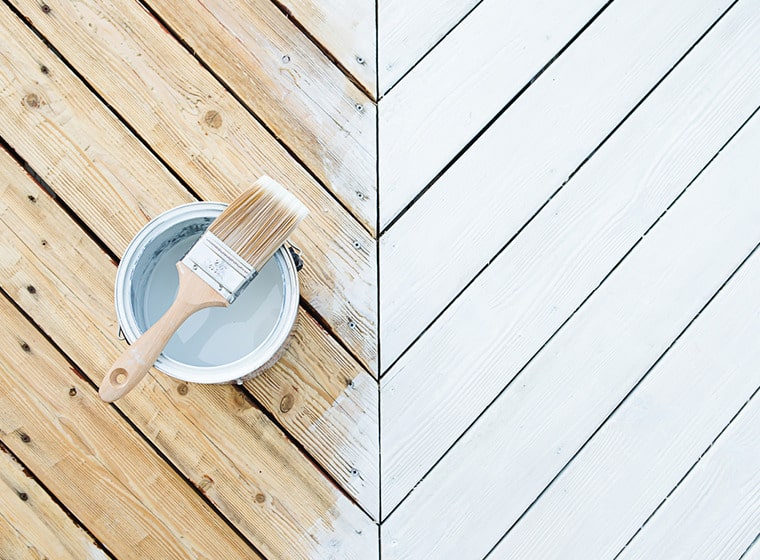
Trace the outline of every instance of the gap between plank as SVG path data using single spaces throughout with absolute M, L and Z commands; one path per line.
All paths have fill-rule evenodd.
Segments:
M 432 465 L 414 486 L 410 489 L 382 522 L 386 521 L 406 500 L 414 490 L 436 467 L 443 459 L 473 427 L 493 404 L 506 392 L 522 373 L 563 328 L 570 321 L 601 287 L 604 283 L 619 267 L 628 256 L 641 242 L 646 236 L 659 222 L 734 138 L 760 110 L 759 106 L 750 115 L 697 173 L 640 237 L 625 253 L 595 287 L 549 337 L 518 371 L 505 387 L 499 392 L 447 449 Z M 656 364 L 688 328 L 758 248 L 759 243 L 730 275 L 668 347 L 652 367 Z M 506 535 L 538 500 L 552 483 L 574 458 L 585 446 L 591 438 L 588 439 L 583 445 L 570 459 L 563 469 L 555 476 L 541 493 L 508 529 L 486 556 L 491 553 Z M 640 384 L 640 379 L 631 392 Z M 591 437 L 602 427 L 600 425 Z M 645 373 L 644 378 L 649 372 L 651 368 Z M 618 405 L 610 415 L 614 413 Z M 602 423 L 606 422 L 608 416 Z
M 741 560 L 745 558 L 747 554 L 749 554 L 752 549 L 756 545 L 760 542 L 760 533 L 758 533 L 758 534 L 753 541 L 749 546 L 739 558 L 738 560 Z
M 86 533 L 86 534 L 99 549 L 111 559 L 117 560 L 115 556 L 70 510 L 58 498 L 37 476 L 1 439 L 0 441 L 0 452 L 5 452 L 17 463 L 21 466 L 25 475 L 29 478 L 47 494 L 50 498 L 75 525 Z M 15 306 L 15 302 L 9 299 L 6 293 L 2 292 L 5 297 Z
M 561 184 L 530 217 L 506 242 L 488 261 L 441 310 L 418 335 L 414 338 L 384 372 L 381 368 L 380 378 L 392 369 L 400 360 L 425 334 L 454 303 L 478 278 L 509 246 L 533 221 L 551 201 L 607 142 L 615 133 L 651 95 L 659 86 L 731 9 L 739 0 L 734 0 L 724 12 L 718 17 L 676 61 L 673 65 L 632 108 L 611 130 L 601 141 L 578 165 Z M 509 105 L 513 103 L 517 96 L 521 95 L 538 76 L 537 76 L 519 92 Z M 395 223 L 395 219 L 382 233 L 384 234 Z M 409 206 L 415 202 L 422 195 L 418 195 Z M 443 173 L 442 171 L 434 180 L 438 179 Z M 507 107 L 499 113 L 504 112 Z
M 742 261 L 739 265 L 726 279 L 717 290 L 700 309 L 697 313 L 664 351 L 647 370 L 646 372 L 613 410 L 602 422 L 570 459 L 531 503 L 528 507 L 507 530 L 489 551 L 483 559 L 486 560 L 510 532 L 524 517 L 541 498 L 558 478 L 563 474 L 573 461 L 583 450 L 599 431 L 603 428 L 606 423 L 628 399 L 666 355 L 723 289 L 760 247 L 759 243 Z
M 394 216 L 383 230 L 378 233 L 378 238 L 388 231 L 437 181 L 451 167 L 461 158 L 464 154 L 501 116 L 527 90 L 580 36 L 615 0 L 608 0 L 580 29 L 570 39 L 510 100 L 486 123 L 484 127 L 473 136 L 433 178 L 425 185 L 403 209 Z

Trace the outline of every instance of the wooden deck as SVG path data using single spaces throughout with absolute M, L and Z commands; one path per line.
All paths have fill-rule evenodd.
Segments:
M 0 15 L 0 558 L 145 558 L 415 560 L 760 558 L 760 63 L 760 0 L 513 0 L 2 0 Z M 187 385 L 154 370 L 136 390 L 112 406 L 99 401 L 96 384 L 123 347 L 112 303 L 116 265 L 132 237 L 151 217 L 190 200 L 228 200 L 265 172 L 302 198 L 312 212 L 292 240 L 305 254 L 298 326 L 286 354 L 271 370 L 241 386 Z

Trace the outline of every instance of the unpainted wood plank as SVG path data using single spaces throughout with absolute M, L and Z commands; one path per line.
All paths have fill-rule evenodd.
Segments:
M 359 559 L 376 545 L 375 524 L 355 505 L 236 387 L 229 385 L 188 385 L 155 372 L 117 404 L 120 410 L 172 461 L 267 558 L 306 558 L 336 556 Z M 6 155 L 0 159 L 4 179 L 0 231 L 3 248 L 0 285 L 82 369 L 96 383 L 126 345 L 114 339 L 117 326 L 110 313 L 115 268 L 104 253 L 44 194 L 32 201 L 29 197 L 42 192 Z M 318 415 L 310 426 L 302 419 L 309 414 L 320 415 L 314 404 L 298 402 L 294 406 L 292 423 L 300 422 L 309 430 L 335 437 L 337 441 L 326 445 L 347 446 L 340 426 L 323 429 Z M 350 392 L 335 402 L 347 409 L 346 402 L 354 405 L 347 413 L 361 418 L 361 400 Z M 264 375 L 281 375 L 283 384 L 294 384 L 285 366 Z M 332 403 L 329 393 L 311 399 Z M 322 416 L 341 414 L 328 408 Z M 298 358 L 286 358 L 285 365 Z M 292 347 L 301 345 L 297 337 Z
M 565 326 L 556 334 L 452 448 L 383 525 L 383 542 L 397 543 L 390 559 L 429 557 L 482 558 L 533 503 L 557 475 L 721 287 L 725 281 L 760 242 L 760 202 L 756 179 L 758 164 L 752 153 L 760 134 L 760 119 L 754 118 L 754 130 L 734 140 L 665 215 Z M 741 403 L 749 397 L 758 379 L 744 370 L 725 376 L 727 390 L 735 381 Z M 582 531 L 582 517 L 563 517 L 562 528 L 555 526 L 555 531 Z M 681 409 L 681 401 L 677 394 L 663 393 L 667 405 Z M 468 384 L 462 380 L 458 406 L 468 405 Z M 755 258 L 753 273 L 745 275 L 748 280 L 757 278 L 759 258 Z M 423 526 L 421 520 L 437 514 L 436 524 Z M 748 284 L 742 281 L 737 298 L 745 298 Z M 514 375 L 509 366 L 501 370 L 505 380 Z M 733 312 L 736 303 L 718 308 Z M 725 326 L 708 320 L 711 329 Z M 758 319 L 747 314 L 744 324 Z M 640 196 L 655 195 L 651 187 Z M 726 424 L 738 406 L 733 408 L 722 425 Z M 652 409 L 653 421 L 661 409 Z M 564 548 L 565 557 L 577 557 Z M 750 331 L 738 338 L 747 341 Z M 692 414 L 700 409 L 687 407 Z M 615 469 L 608 472 L 614 481 Z M 531 558 L 545 558 L 537 553 Z
M 754 111 L 760 98 L 760 52 L 752 46 L 760 24 L 760 13 L 751 2 L 734 8 L 506 249 L 398 362 L 381 381 L 382 510 L 393 508 L 482 411 L 586 299 L 707 162 Z
M 205 200 L 231 200 L 264 172 L 284 184 L 305 203 L 311 212 L 291 239 L 304 251 L 307 265 L 301 273 L 303 295 L 366 367 L 376 372 L 376 247 L 373 238 L 347 211 L 309 175 L 230 93 L 146 11 L 134 0 L 90 0 L 74 3 L 59 0 L 47 2 L 45 12 L 35 0 L 14 0 L 14 4 L 154 150 Z M 21 78 L 24 87 L 35 93 L 39 79 Z M 82 214 L 82 218 L 93 228 L 98 217 Z M 7 8 L 2 8 L 2 19 L 14 17 Z M 127 240 L 136 232 L 128 231 Z
M 54 188 L 115 254 L 121 255 L 132 236 L 150 218 L 174 206 L 194 200 L 106 108 L 89 93 L 83 84 L 14 17 L 0 18 L 0 29 L 5 39 L 0 46 L 0 121 L 3 135 L 21 155 Z M 375 431 L 363 427 L 368 423 L 377 425 L 377 392 L 371 377 L 306 313 L 301 310 L 293 344 L 275 369 L 247 385 L 282 424 L 359 503 L 376 516 L 378 509 L 378 443 Z M 107 270 L 87 277 L 91 290 L 103 299 L 98 314 L 89 313 L 99 321 L 110 322 L 105 334 L 113 338 L 118 330 L 111 301 L 113 269 L 110 263 Z M 281 412 L 281 400 L 288 394 L 296 396 L 288 412 Z M 58 247 L 48 234 L 45 247 Z M 56 232 L 56 224 L 47 223 L 48 232 Z M 345 406 L 333 406 L 338 400 L 347 402 Z M 39 251 L 42 244 L 32 244 Z
M 660 558 L 688 558 L 692 560 L 734 560 L 740 557 L 750 545 L 760 529 L 760 454 L 760 400 L 756 395 L 707 452 L 684 481 L 679 485 L 619 556 L 621 560 Z M 755 376 L 756 382 L 760 384 L 760 378 Z M 757 346 L 750 341 L 748 346 Z
M 613 3 L 442 177 L 384 234 L 380 242 L 380 273 L 381 361 L 385 370 L 494 256 L 506 244 L 638 102 L 676 62 L 732 2 L 728 1 L 663 2 L 622 0 Z M 442 258 L 431 246 L 447 247 L 447 258 Z
M 501 0 L 485 0 L 394 88 L 379 101 L 379 190 L 381 231 L 446 165 L 542 68 L 605 3 L 601 0 L 581 0 L 574 2 L 547 0 L 508 2 Z
M 590 550 L 599 558 L 612 558 L 680 481 L 760 385 L 760 345 L 756 344 L 760 327 L 760 251 L 699 318 L 533 506 L 490 555 L 489 559 L 557 559 L 584 557 Z M 728 460 L 732 481 L 750 483 L 733 494 L 722 494 L 720 501 L 738 498 L 736 525 L 732 524 L 725 502 L 710 509 L 703 495 L 685 505 L 696 517 L 722 513 L 710 527 L 698 527 L 682 516 L 675 524 L 682 528 L 681 533 L 669 532 L 666 539 L 674 551 L 680 548 L 693 549 L 695 554 L 667 554 L 668 546 L 658 548 L 645 558 L 737 558 L 753 540 L 760 522 L 760 447 L 746 445 L 759 439 L 758 424 L 753 424 L 753 439 L 744 442 Z M 703 539 L 712 533 L 720 538 L 710 546 Z M 735 539 L 728 550 L 726 539 L 732 532 Z M 702 485 L 697 494 L 710 488 Z
M 0 557 L 7 560 L 26 558 L 53 558 L 57 560 L 74 560 L 93 559 L 105 560 L 109 558 L 92 537 L 73 521 L 13 456 L 5 449 L 0 449 Z
M 372 97 L 377 98 L 376 63 L 375 2 L 371 0 L 273 0 L 304 28 L 314 41 L 333 56 L 337 62 L 353 76 Z
M 377 35 L 378 55 L 378 87 L 381 97 L 437 43 L 481 1 L 479 0 L 377 0 L 378 31 Z
M 376 226 L 376 106 L 269 0 L 242 1 L 238 0 L 150 0 L 148 4 L 236 93 L 365 226 L 373 234 Z
M 104 404 L 90 385 L 81 379 L 65 360 L 4 297 L 0 297 L 0 344 L 4 349 L 0 356 L 0 375 L 3 385 L 0 401 L 0 436 L 4 444 L 32 470 L 52 493 L 117 557 L 172 558 L 259 558 L 173 470 L 131 428 L 115 409 Z

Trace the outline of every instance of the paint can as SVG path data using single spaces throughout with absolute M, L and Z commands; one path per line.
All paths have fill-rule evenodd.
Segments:
M 197 383 L 241 383 L 272 366 L 285 350 L 298 314 L 300 256 L 284 246 L 270 259 L 253 281 L 229 307 L 204 309 L 191 316 L 176 332 L 155 363 L 157 369 L 177 379 Z M 174 208 L 158 216 L 145 225 L 130 243 L 118 267 L 115 288 L 115 306 L 120 330 L 127 342 L 132 343 L 166 311 L 175 297 L 178 285 L 176 264 L 227 205 L 215 202 L 196 202 Z

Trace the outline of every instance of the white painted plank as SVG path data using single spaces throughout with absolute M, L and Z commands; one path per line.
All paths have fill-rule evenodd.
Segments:
M 478 4 L 480 0 L 378 0 L 378 32 L 377 36 L 378 52 L 378 88 L 381 95 L 385 94 L 394 84 L 444 36 Z
M 592 550 L 595 558 L 613 558 L 699 458 L 760 384 L 760 347 L 757 343 L 760 323 L 760 251 L 719 295 L 663 359 L 490 555 L 490 559 L 550 559 L 583 558 Z M 741 475 L 753 485 L 738 492 L 750 491 L 739 504 L 738 527 L 732 527 L 743 536 L 734 543 L 735 555 L 728 554 L 724 541 L 709 548 L 702 539 L 710 534 L 680 518 L 677 522 L 687 534 L 668 533 L 667 539 L 675 548 L 699 549 L 709 559 L 736 558 L 752 540 L 760 520 L 760 446 L 749 449 L 738 449 L 730 459 L 734 479 Z M 725 539 L 730 519 L 723 510 L 718 522 L 711 531 Z M 644 558 L 697 558 L 692 554 L 667 554 L 665 547 Z M 703 515 L 708 505 L 701 501 L 685 504 L 696 515 Z M 754 438 L 760 437 L 760 429 L 754 425 Z M 748 166 L 758 173 L 760 165 Z
M 760 560 L 760 534 L 759 532 L 755 540 L 755 541 L 741 557 L 740 560 Z
M 375 1 L 371 0 L 272 0 L 277 4 L 281 4 L 290 15 L 328 52 L 376 99 L 377 98 L 376 71 Z
M 605 2 L 601 0 L 578 0 L 574 2 L 543 0 L 508 2 L 501 0 L 486 0 L 449 35 L 379 102 L 379 193 L 381 230 L 467 143 L 562 47 L 593 15 Z
M 430 189 L 383 236 L 380 243 L 381 301 L 381 362 L 386 369 L 538 209 L 588 155 L 730 4 L 730 0 L 701 0 L 686 2 L 617 0 L 579 38 Z M 446 247 L 446 258 L 431 248 Z
M 755 118 L 751 129 L 738 136 L 649 233 L 587 303 L 549 343 L 383 524 L 383 540 L 388 559 L 437 558 L 482 558 L 536 498 L 685 327 L 760 240 L 760 198 L 756 179 L 760 170 L 755 151 L 760 139 L 760 118 Z M 459 407 L 467 406 L 467 388 L 479 381 L 468 376 L 466 367 L 460 377 Z M 760 251 L 754 259 L 750 280 L 760 278 Z M 741 324 L 738 318 L 735 326 L 720 325 L 720 329 L 731 330 Z M 735 306 L 717 306 L 734 313 Z M 726 353 L 736 346 L 726 341 Z M 757 322 L 756 306 L 749 308 Z M 743 308 L 753 303 L 739 299 Z M 434 515 L 436 524 L 424 523 Z M 750 331 L 741 339 L 745 345 Z
M 609 141 L 496 260 L 399 361 L 381 381 L 381 440 L 384 513 L 393 508 L 508 382 L 583 301 L 716 151 L 754 110 L 760 98 L 760 52 L 755 48 L 760 19 L 757 0 L 738 4 Z
M 619 557 L 622 560 L 661 558 L 680 558 L 692 560 L 734 560 L 740 557 L 752 542 L 760 529 L 760 431 L 760 398 L 756 395 L 720 437 L 694 469 L 636 536 Z M 750 339 L 749 346 L 758 346 Z

